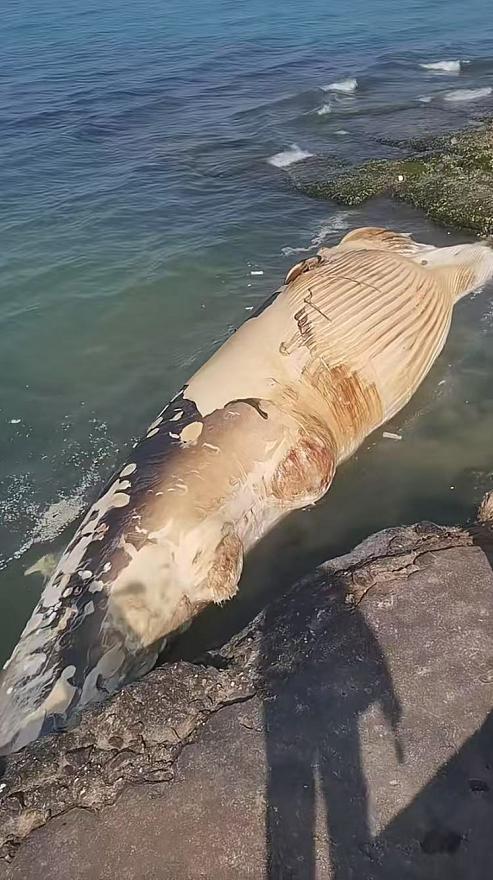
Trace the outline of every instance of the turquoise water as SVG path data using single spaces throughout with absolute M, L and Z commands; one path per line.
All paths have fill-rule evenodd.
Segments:
M 411 210 L 383 202 L 352 212 L 306 198 L 294 186 L 320 157 L 362 158 L 394 152 L 383 140 L 472 124 L 493 108 L 493 24 L 487 0 L 396 4 L 390 1 L 326 3 L 198 1 L 186 7 L 174 1 L 69 0 L 65 3 L 3 0 L 0 43 L 0 659 L 8 655 L 42 587 L 41 580 L 23 574 L 40 556 L 63 546 L 85 505 L 143 427 L 182 383 L 272 289 L 300 255 L 339 238 L 349 227 L 373 222 L 407 229 L 435 244 L 466 238 L 433 226 Z M 184 651 L 219 640 L 307 568 L 380 527 L 421 517 L 450 521 L 469 516 L 483 490 L 492 483 L 492 289 L 460 305 L 448 349 L 413 402 L 393 425 L 403 441 L 386 441 L 379 432 L 341 473 L 325 502 L 291 517 L 256 552 L 245 572 L 238 602 L 203 619 L 188 636 Z M 326 85 L 356 78 L 355 91 L 323 90 Z M 419 66 L 440 60 L 463 61 L 439 72 Z M 293 146 L 317 158 L 288 164 L 297 155 Z M 459 89 L 466 100 L 449 99 Z M 462 90 L 482 90 L 475 98 Z

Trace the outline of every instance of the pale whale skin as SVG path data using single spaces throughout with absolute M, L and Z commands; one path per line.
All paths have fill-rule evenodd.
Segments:
M 446 343 L 455 301 L 493 276 L 493 253 L 487 245 L 477 243 L 439 249 L 415 243 L 407 235 L 372 228 L 352 231 L 341 243 L 292 268 L 283 286 L 236 332 L 165 407 L 90 509 L 63 555 L 2 674 L 0 685 L 0 751 L 14 751 L 44 733 L 65 725 L 84 704 L 103 698 L 151 667 L 167 637 L 185 625 L 210 603 L 222 603 L 236 593 L 245 554 L 287 512 L 316 502 L 327 492 L 339 463 L 351 455 L 367 435 L 406 405 Z

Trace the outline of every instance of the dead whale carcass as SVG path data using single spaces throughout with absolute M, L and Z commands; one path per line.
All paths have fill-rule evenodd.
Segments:
M 65 723 L 78 707 L 105 696 L 152 666 L 167 636 L 182 627 L 210 603 L 227 601 L 236 592 L 245 554 L 285 513 L 317 501 L 328 490 L 338 464 L 350 455 L 370 432 L 394 415 L 411 397 L 445 344 L 455 301 L 493 276 L 493 251 L 480 243 L 440 249 L 418 244 L 405 235 L 373 228 L 350 232 L 340 244 L 294 266 L 280 290 L 222 346 L 160 413 L 123 466 L 92 505 L 62 557 L 5 668 L 0 685 L 0 746 L 5 751 L 18 749 L 38 735 Z

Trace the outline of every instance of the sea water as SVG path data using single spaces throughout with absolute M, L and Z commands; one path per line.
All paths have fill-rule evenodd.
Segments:
M 471 125 L 493 111 L 493 24 L 487 0 L 438 0 L 321 2 L 196 0 L 192 3 L 116 0 L 3 0 L 0 33 L 0 660 L 8 656 L 42 588 L 41 578 L 23 574 L 43 553 L 58 552 L 73 532 L 81 512 L 145 426 L 187 378 L 280 282 L 300 256 L 335 242 L 350 228 L 371 223 L 403 229 L 430 243 L 449 244 L 468 236 L 436 227 L 411 209 L 384 201 L 348 211 L 298 192 L 307 162 L 362 159 L 382 153 L 393 140 Z M 293 514 L 261 544 L 248 562 L 237 600 L 199 621 L 182 648 L 190 653 L 221 641 L 299 575 L 379 528 L 424 518 L 450 523 L 470 517 L 483 491 L 492 485 L 493 459 L 493 288 L 459 304 L 447 349 L 412 402 L 388 429 L 403 439 L 388 439 L 378 430 L 339 474 L 327 498 L 312 509 Z

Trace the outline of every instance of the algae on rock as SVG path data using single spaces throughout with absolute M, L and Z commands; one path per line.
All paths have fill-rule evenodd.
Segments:
M 493 234 L 493 124 L 477 130 L 469 130 L 448 136 L 401 143 L 400 146 L 417 152 L 405 158 L 372 160 L 362 165 L 335 171 L 330 170 L 326 177 L 312 182 L 300 182 L 299 186 L 307 193 L 316 197 L 330 199 L 342 204 L 352 206 L 359 205 L 371 198 L 388 195 L 424 210 L 429 217 L 443 224 L 468 229 L 484 235 Z

